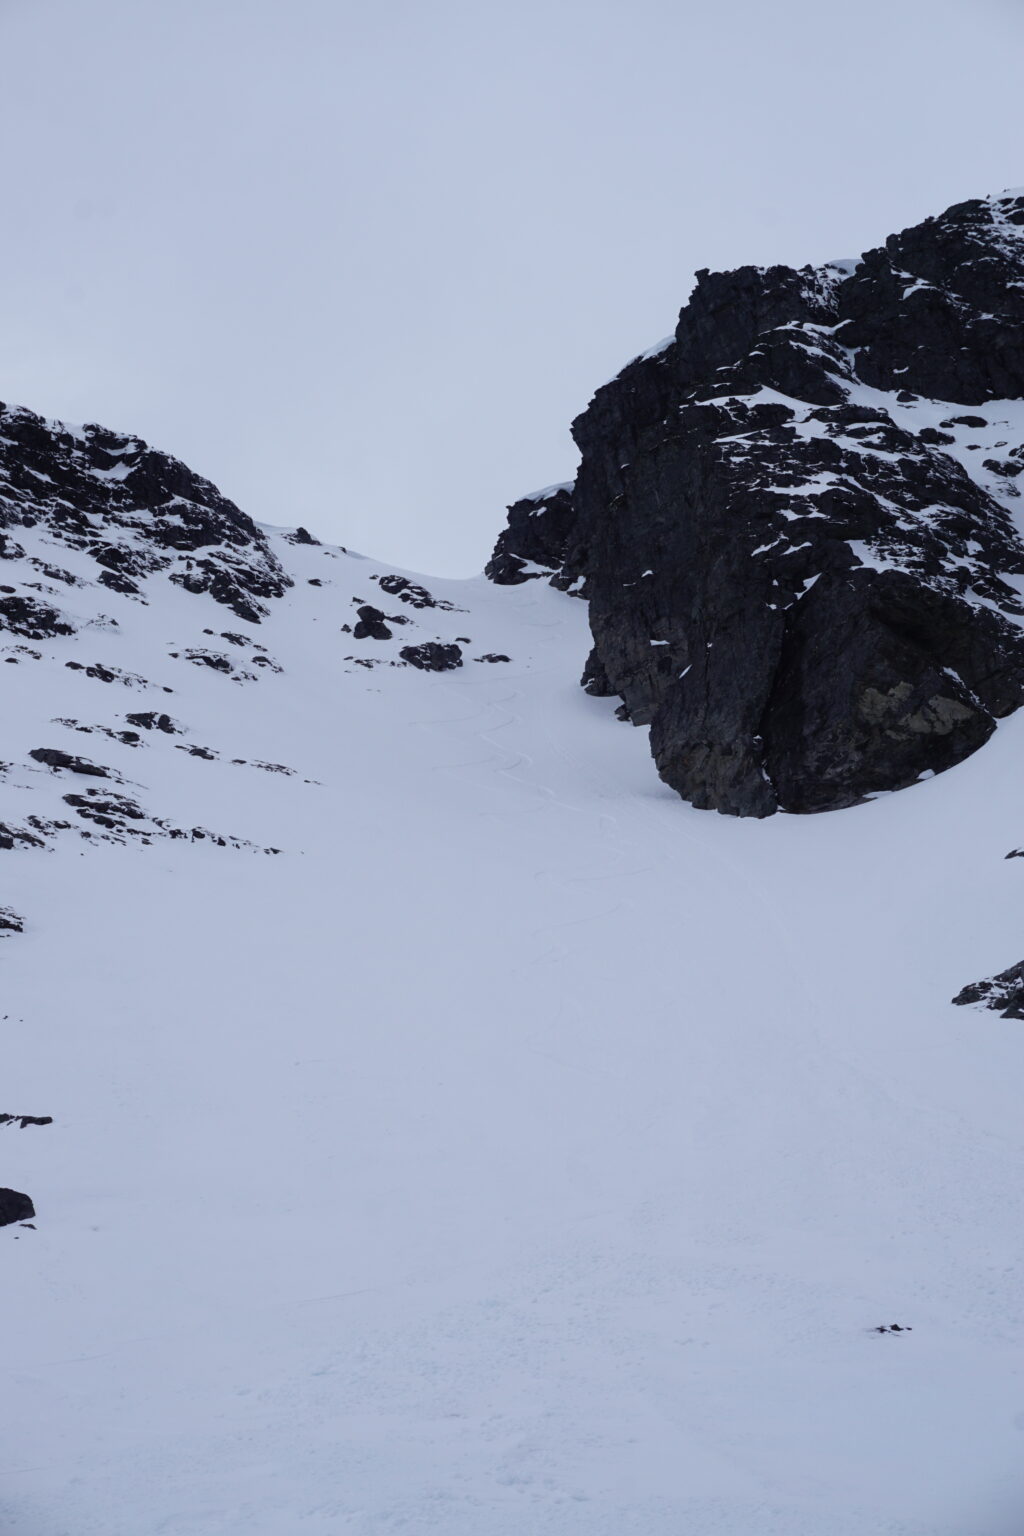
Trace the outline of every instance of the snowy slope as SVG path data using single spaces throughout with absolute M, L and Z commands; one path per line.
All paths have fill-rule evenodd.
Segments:
M 2 852 L 3 901 L 24 918 L 24 932 L 2 939 L 5 1112 L 54 1116 L 52 1126 L 2 1129 L 3 1182 L 35 1199 L 37 1224 L 3 1228 L 8 1371 L 3 1439 L 3 1527 L 22 1536 L 377 1536 L 398 1531 L 487 1536 L 1012 1536 L 1024 1517 L 1021 1026 L 948 1003 L 960 985 L 1018 958 L 1024 837 L 1020 714 L 964 765 L 909 791 L 826 816 L 739 822 L 694 811 L 651 775 L 646 741 L 575 685 L 589 645 L 585 604 L 535 581 L 513 587 L 415 578 L 448 607 L 419 608 L 379 589 L 388 567 L 265 529 L 266 548 L 292 581 L 257 625 L 153 570 L 130 593 L 98 586 L 91 555 L 62 547 L 69 587 L 24 562 L 56 560 L 52 528 L 20 528 L 8 583 L 68 612 L 78 632 L 34 640 L 6 635 L 3 819 L 42 838 Z M 63 798 L 91 790 L 130 797 L 145 814 L 134 835 L 80 816 Z M 424 640 L 462 645 L 464 665 L 441 675 L 387 663 Z M 366 603 L 411 620 L 381 642 L 342 631 Z M 91 759 L 123 784 L 32 760 L 39 748 Z M 138 728 L 126 743 L 127 713 L 165 712 L 184 733 Z M 232 673 L 187 659 L 190 648 L 228 656 Z M 220 847 L 193 827 L 239 840 Z

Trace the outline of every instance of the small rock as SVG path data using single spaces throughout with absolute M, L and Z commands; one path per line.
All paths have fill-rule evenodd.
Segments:
M 454 644 L 444 644 L 437 642 L 427 642 L 421 645 L 403 647 L 400 652 L 401 658 L 419 669 L 438 672 L 453 670 L 463 665 L 461 648 Z
M 66 770 L 82 775 L 107 778 L 111 777 L 111 771 L 107 768 L 93 763 L 88 760 L 57 749 L 33 749 L 28 754 L 33 760 L 51 768 L 56 771 Z
M 25 1194 L 6 1188 L 0 1188 L 0 1226 L 9 1225 L 33 1218 L 36 1214 L 32 1200 Z
M 377 640 L 387 640 L 393 638 L 393 631 L 389 629 L 385 620 L 385 616 L 381 611 L 370 605 L 363 605 L 357 609 L 359 621 L 355 626 L 353 632 L 354 638 L 359 639 L 371 638 Z
M 182 734 L 181 728 L 175 724 L 167 714 L 153 711 L 147 712 L 126 714 L 125 719 L 130 724 L 148 730 L 158 730 L 167 734 Z

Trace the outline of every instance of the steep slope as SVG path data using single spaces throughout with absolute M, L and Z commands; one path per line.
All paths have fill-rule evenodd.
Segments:
M 3 902 L 18 919 L 3 935 L 4 1182 L 36 1203 L 32 1225 L 5 1225 L 4 1524 L 14 1532 L 77 1536 L 376 1536 L 405 1529 L 455 1536 L 822 1536 L 1012 1536 L 1021 1511 L 1022 1036 L 1017 1023 L 948 1004 L 965 979 L 997 970 L 1018 950 L 1020 880 L 1022 714 L 1008 721 L 983 752 L 915 790 L 824 817 L 739 822 L 701 816 L 650 775 L 645 741 L 574 684 L 589 648 L 586 604 L 545 584 L 425 580 L 281 529 L 258 529 L 175 462 L 99 433 L 7 412 L 5 534 Z M 122 461 L 137 454 L 160 486 L 134 495 Z
M 1024 697 L 1024 548 L 1016 518 L 1024 459 L 1024 194 L 959 204 L 853 261 L 797 270 L 781 267 L 702 274 L 673 334 L 602 387 L 572 429 L 582 454 L 578 480 L 553 503 L 516 504 L 488 573 L 498 582 L 545 574 L 588 598 L 594 646 L 583 680 L 590 693 L 621 697 L 623 717 L 651 727 L 651 749 L 663 780 L 696 806 L 747 816 L 835 809 L 944 770 L 976 750 Z

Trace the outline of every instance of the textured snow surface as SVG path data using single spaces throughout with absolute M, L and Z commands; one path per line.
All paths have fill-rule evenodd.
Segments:
M 5 1112 L 54 1115 L 53 1126 L 1 1129 L 2 1181 L 36 1200 L 37 1229 L 4 1228 L 3 1528 L 23 1536 L 728 1536 L 1018 1536 L 1024 1516 L 1023 1035 L 1020 1024 L 948 1004 L 960 986 L 1020 959 L 1024 864 L 1003 856 L 1024 841 L 1024 716 L 965 764 L 912 790 L 827 816 L 737 822 L 689 809 L 652 774 L 646 741 L 575 685 L 589 644 L 584 604 L 535 581 L 515 587 L 415 578 L 459 611 L 405 608 L 370 579 L 389 567 L 269 536 L 295 583 L 258 628 L 155 576 L 147 605 L 100 588 L 71 590 L 79 635 L 35 642 L 5 666 L 4 817 L 57 816 L 64 793 L 106 783 L 54 772 L 26 756 L 40 746 L 81 754 L 120 773 L 123 792 L 174 825 L 208 827 L 281 854 L 181 840 L 90 844 L 72 829 L 46 850 L 2 852 L 3 897 L 26 922 L 0 945 Z M 248 671 L 249 653 L 202 630 L 242 631 L 282 667 L 243 681 L 185 658 L 186 647 L 217 648 Z M 467 635 L 462 669 L 439 675 L 345 659 L 397 660 L 400 646 Z M 118 728 L 136 710 L 166 710 L 188 733 L 144 732 L 137 748 L 53 720 Z M 353 640 L 354 598 L 409 617 L 388 642 Z M 133 688 L 65 668 L 68 659 L 120 667 L 150 684 Z

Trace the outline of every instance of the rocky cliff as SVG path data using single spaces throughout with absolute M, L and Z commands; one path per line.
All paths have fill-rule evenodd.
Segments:
M 590 693 L 621 698 L 620 716 L 651 727 L 652 752 L 661 777 L 694 805 L 743 816 L 836 809 L 951 767 L 981 746 L 1024 697 L 1024 546 L 1015 517 L 1024 462 L 1024 194 L 958 204 L 854 260 L 801 269 L 746 267 L 730 273 L 702 273 L 672 337 L 623 368 L 572 425 L 582 458 L 576 482 L 515 503 L 487 574 L 500 583 L 543 577 L 588 599 L 594 646 L 582 681 Z

